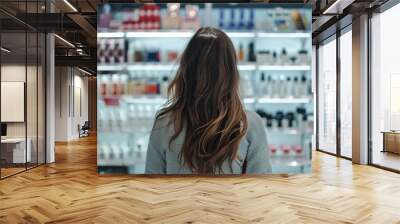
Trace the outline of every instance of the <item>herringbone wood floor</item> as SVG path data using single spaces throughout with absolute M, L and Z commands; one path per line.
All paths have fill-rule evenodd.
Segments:
M 96 139 L 92 137 L 67 144 L 58 144 L 56 152 L 57 163 L 40 167 L 7 179 L 0 181 L 0 223 L 173 223 L 374 223 L 400 223 L 400 175 L 367 166 L 352 165 L 349 161 L 340 159 L 320 153 L 315 153 L 313 161 L 313 173 L 309 175 L 253 177 L 224 177 L 220 178 L 190 177 L 130 177 L 126 176 L 102 177 L 98 176 L 96 170 Z

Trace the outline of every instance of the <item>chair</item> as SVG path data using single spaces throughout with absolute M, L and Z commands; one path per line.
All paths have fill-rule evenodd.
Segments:
M 85 121 L 85 122 L 81 127 L 78 123 L 78 126 L 79 138 L 84 137 L 90 136 L 89 135 L 90 124 L 89 121 Z

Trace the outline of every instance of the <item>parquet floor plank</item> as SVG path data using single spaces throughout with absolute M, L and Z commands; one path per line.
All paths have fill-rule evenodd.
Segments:
M 98 176 L 96 164 L 96 137 L 88 137 L 75 142 L 56 144 L 56 163 L 42 166 L 0 181 L 0 223 L 131 223 L 342 223 L 400 223 L 400 175 L 368 166 L 355 165 L 348 161 L 317 152 L 313 154 L 313 173 L 308 175 L 279 175 L 255 177 L 251 176 L 235 177 L 184 177 Z

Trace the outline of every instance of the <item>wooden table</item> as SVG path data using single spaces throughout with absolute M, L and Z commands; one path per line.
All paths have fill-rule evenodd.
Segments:
M 383 133 L 383 151 L 381 152 L 389 152 L 393 153 L 400 154 L 400 131 L 384 131 L 380 133 Z

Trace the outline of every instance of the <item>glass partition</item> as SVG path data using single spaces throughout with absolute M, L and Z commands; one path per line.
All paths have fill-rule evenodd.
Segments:
M 27 13 L 43 13 L 44 1 L 0 1 L 0 7 L 7 7 L 15 12 L 15 14 L 8 14 L 0 13 L 0 79 L 1 83 L 0 88 L 1 92 L 0 103 L 1 138 L 0 151 L 0 178 L 4 178 L 11 175 L 21 172 L 45 162 L 45 70 L 44 68 L 46 55 L 45 50 L 45 35 L 38 30 L 21 21 Z

